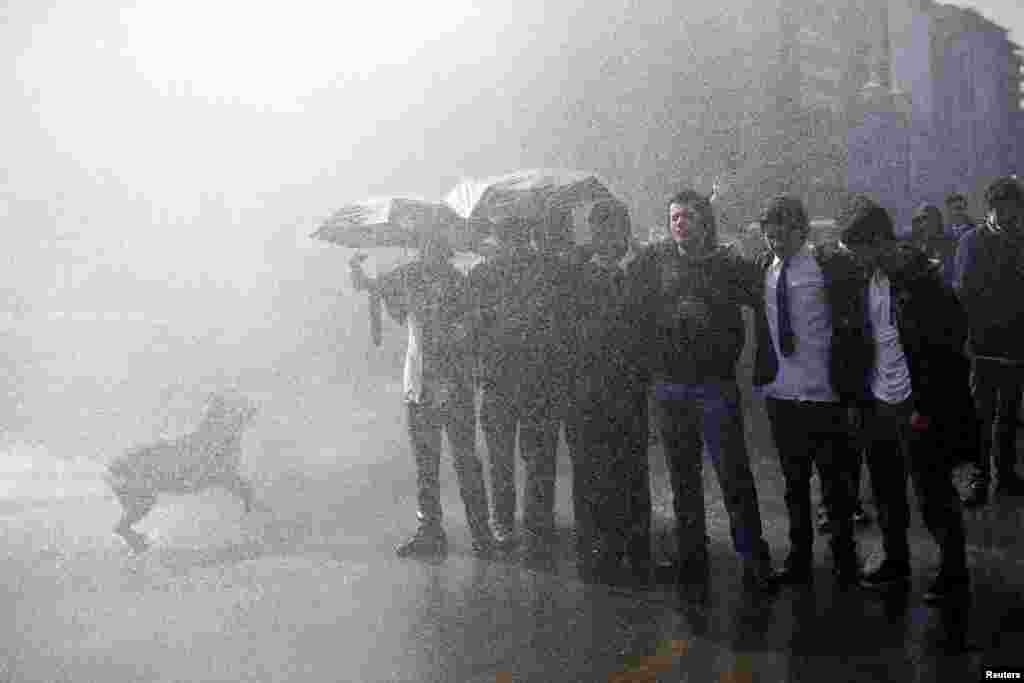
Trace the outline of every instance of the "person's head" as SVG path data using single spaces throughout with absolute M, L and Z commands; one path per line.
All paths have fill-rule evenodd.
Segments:
M 840 231 L 840 239 L 844 244 L 868 265 L 876 266 L 883 248 L 895 241 L 895 228 L 889 213 L 882 207 L 865 195 L 855 195 L 842 212 L 837 220 Z
M 688 251 L 700 253 L 709 251 L 717 245 L 717 228 L 714 214 L 709 198 L 693 189 L 686 189 L 671 197 L 668 202 L 669 234 L 677 244 Z
M 631 228 L 628 210 L 625 204 L 615 199 L 606 199 L 596 203 L 592 208 L 588 217 L 595 252 L 604 257 L 614 260 L 621 259 L 628 252 L 631 233 Z
M 933 204 L 922 204 L 915 212 L 912 219 L 912 230 L 911 237 L 912 241 L 920 246 L 924 246 L 941 238 L 943 234 L 943 225 L 941 211 Z
M 1024 234 L 1024 189 L 1019 180 L 1011 176 L 1005 176 L 996 180 L 989 185 L 985 192 L 985 200 L 988 211 L 988 220 L 1003 230 L 1012 231 L 1019 235 Z
M 967 198 L 962 193 L 954 192 L 948 195 L 945 201 L 948 216 L 950 224 L 955 225 L 961 225 L 969 222 Z
M 759 217 L 760 228 L 766 244 L 776 257 L 783 259 L 791 257 L 799 251 L 807 241 L 810 229 L 805 208 L 798 198 L 787 195 L 778 195 L 770 200 L 763 208 Z

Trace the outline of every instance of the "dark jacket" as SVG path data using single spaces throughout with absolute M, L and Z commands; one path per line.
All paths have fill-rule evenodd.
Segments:
M 967 321 L 962 307 L 951 289 L 944 284 L 940 265 L 928 259 L 926 254 L 911 245 L 900 245 L 883 255 L 880 268 L 890 280 L 892 288 L 892 303 L 900 338 L 910 371 L 914 409 L 923 415 L 945 421 L 971 419 L 973 407 L 969 389 L 970 363 L 963 353 L 967 332 Z
M 422 327 L 424 377 L 435 377 L 445 384 L 453 383 L 467 387 L 471 385 L 471 367 L 468 360 L 471 350 L 469 334 L 471 319 L 466 277 L 449 263 L 434 269 L 428 269 L 420 261 L 401 266 L 377 279 L 377 289 L 390 316 L 400 325 L 405 325 L 409 314 L 414 311 Z
M 601 412 L 610 415 L 620 415 L 624 411 L 635 411 L 635 394 L 646 386 L 650 372 L 649 365 L 650 332 L 643 305 L 645 293 L 637 261 L 633 260 L 624 270 L 617 265 L 602 267 L 589 260 L 586 253 L 572 268 L 573 299 L 570 342 L 572 399 L 576 408 L 590 413 Z
M 812 252 L 823 274 L 826 300 L 830 310 L 833 331 L 829 367 L 831 385 L 841 400 L 859 400 L 864 397 L 874 356 L 873 347 L 866 319 L 866 275 L 850 251 L 837 243 L 828 243 L 820 245 L 812 245 Z M 778 371 L 778 355 L 771 338 L 764 298 L 766 274 L 775 257 L 769 250 L 757 258 L 757 277 L 754 284 L 757 294 L 755 299 L 757 346 L 753 382 L 756 387 L 773 383 Z
M 640 304 L 648 327 L 654 333 L 646 361 L 655 382 L 679 384 L 697 384 L 709 381 L 735 379 L 736 365 L 745 343 L 745 329 L 741 305 L 752 301 L 752 264 L 744 260 L 733 246 L 719 246 L 706 255 L 695 258 L 681 255 L 676 244 L 670 239 L 650 245 L 638 258 L 637 269 L 644 298 Z M 695 298 L 707 307 L 708 317 L 705 324 L 684 320 L 675 313 L 682 298 Z
M 473 354 L 478 378 L 484 389 L 498 389 L 509 395 L 517 402 L 534 410 L 544 411 L 567 396 L 569 369 L 569 321 L 572 315 L 566 310 L 572 301 L 568 262 L 560 257 L 529 253 L 517 258 L 497 257 L 476 266 L 469 274 L 469 288 L 473 317 Z
M 956 260 L 956 283 L 959 296 L 968 316 L 969 334 L 969 347 L 972 354 L 1002 358 L 1024 363 L 1024 254 L 1024 241 L 996 231 L 985 225 L 965 233 L 958 244 Z

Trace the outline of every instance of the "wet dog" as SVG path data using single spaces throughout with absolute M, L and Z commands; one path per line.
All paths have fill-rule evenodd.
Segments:
M 114 529 L 137 554 L 148 548 L 148 538 L 131 528 L 152 510 L 160 494 L 190 494 L 213 488 L 223 488 L 240 499 L 247 514 L 254 506 L 252 485 L 240 472 L 242 437 L 246 426 L 255 415 L 256 409 L 245 399 L 229 399 L 217 394 L 211 397 L 201 423 L 195 431 L 173 440 L 162 440 L 151 444 L 132 447 L 109 463 L 106 479 L 122 506 L 124 514 Z

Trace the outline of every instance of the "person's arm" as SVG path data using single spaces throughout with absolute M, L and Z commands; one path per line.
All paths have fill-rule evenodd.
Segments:
M 366 275 L 362 267 L 362 262 L 367 257 L 362 254 L 357 254 L 349 260 L 351 282 L 356 291 L 366 291 L 370 293 L 371 307 L 371 315 L 379 315 L 380 304 L 382 300 L 393 320 L 400 325 L 405 324 L 409 308 L 407 289 L 404 284 L 406 275 L 404 266 L 390 273 L 380 275 L 376 278 L 372 278 Z

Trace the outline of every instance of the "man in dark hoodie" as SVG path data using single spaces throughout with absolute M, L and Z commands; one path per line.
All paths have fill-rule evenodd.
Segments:
M 510 551 L 520 543 L 516 528 L 515 446 L 518 431 L 519 448 L 526 472 L 523 519 L 528 559 L 548 560 L 554 536 L 554 504 L 558 429 L 567 391 L 567 316 L 559 314 L 568 292 L 567 275 L 557 255 L 537 250 L 539 224 L 509 216 L 496 223 L 499 253 L 473 269 L 468 279 L 474 313 L 474 348 L 478 379 L 482 391 L 480 417 L 490 459 L 493 506 L 493 525 L 500 549 Z
M 734 248 L 719 245 L 713 211 L 707 197 L 688 189 L 672 197 L 667 204 L 669 239 L 649 246 L 637 265 L 649 289 L 645 306 L 654 330 L 651 371 L 662 441 L 672 483 L 679 558 L 679 580 L 682 585 L 704 582 L 709 571 L 702 469 L 702 445 L 706 445 L 720 483 L 730 521 L 734 547 L 744 562 L 744 579 L 749 587 L 770 588 L 771 560 L 763 534 L 758 498 L 746 445 L 735 369 L 746 337 L 741 305 L 753 299 L 751 263 L 744 261 Z
M 995 181 L 986 189 L 985 198 L 989 213 L 985 224 L 964 234 L 959 243 L 956 258 L 956 288 L 968 315 L 969 331 L 969 353 L 972 359 L 971 386 L 981 427 L 980 448 L 980 482 L 974 503 L 987 501 L 991 455 L 994 444 L 998 449 L 995 456 L 998 479 L 997 493 L 1015 496 L 1024 495 L 1024 482 L 1015 470 L 1018 415 L 1024 378 L 1024 275 L 1024 189 L 1015 177 L 1003 177 Z
M 785 500 L 789 514 L 791 547 L 783 569 L 775 578 L 781 584 L 807 584 L 812 578 L 814 528 L 811 519 L 810 481 L 813 464 L 817 465 L 825 501 L 836 527 L 830 539 L 836 576 L 843 585 L 857 581 L 859 569 L 853 530 L 853 487 L 849 480 L 857 455 L 850 436 L 849 409 L 862 397 L 872 352 L 863 321 L 863 274 L 850 251 L 831 243 L 817 246 L 808 243 L 809 223 L 801 201 L 791 196 L 777 196 L 766 205 L 760 217 L 761 229 L 770 250 L 759 260 L 756 328 L 758 341 L 753 382 L 763 394 L 786 485 Z
M 973 408 L 968 387 L 969 364 L 962 351 L 966 335 L 966 317 L 951 288 L 943 283 L 942 268 L 916 246 L 896 243 L 894 227 L 888 213 L 868 198 L 857 196 L 839 219 L 842 242 L 855 253 L 867 270 L 867 322 L 874 348 L 874 360 L 868 380 L 864 420 L 867 460 L 882 533 L 885 556 L 880 566 L 864 575 L 860 583 L 866 588 L 907 588 L 910 576 L 908 530 L 910 519 L 906 485 L 908 468 L 926 526 L 939 545 L 942 559 L 938 576 L 924 597 L 927 602 L 937 602 L 968 593 L 965 541 L 960 501 L 952 483 L 951 469 L 965 442 L 969 446 L 975 432 L 970 427 Z
M 592 235 L 592 244 L 579 248 L 574 275 L 573 366 L 572 410 L 566 428 L 573 459 L 573 496 L 582 573 L 598 580 L 617 581 L 623 556 L 628 555 L 633 578 L 641 583 L 649 579 L 651 568 L 651 505 L 647 455 L 648 435 L 647 388 L 648 384 L 647 351 L 649 343 L 643 305 L 645 294 L 637 271 L 627 207 L 618 200 L 602 200 L 592 207 L 588 220 Z

